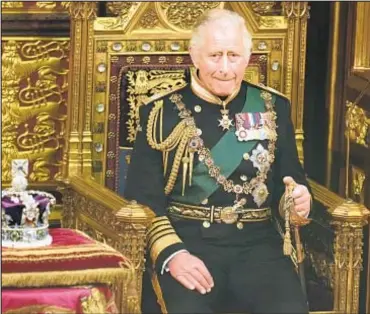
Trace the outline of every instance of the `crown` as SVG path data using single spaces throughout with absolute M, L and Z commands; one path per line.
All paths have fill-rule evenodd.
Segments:
M 56 202 L 55 197 L 49 193 L 35 190 L 26 190 L 28 184 L 27 179 L 22 175 L 18 174 L 12 178 L 12 184 L 11 188 L 2 191 L 1 203 L 2 207 L 2 246 L 15 248 L 34 247 L 45 246 L 51 244 L 52 240 L 48 230 L 48 218 L 52 207 Z

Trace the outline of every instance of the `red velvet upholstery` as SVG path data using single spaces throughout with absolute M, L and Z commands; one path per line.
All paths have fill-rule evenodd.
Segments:
M 6 314 L 25 313 L 23 314 L 36 313 L 87 313 L 119 313 L 111 291 L 107 286 L 75 286 L 76 287 L 41 288 L 3 289 L 2 294 L 2 313 Z
M 16 313 L 41 313 L 46 312 L 51 313 L 58 312 L 58 307 L 65 308 L 67 314 L 69 310 L 80 313 L 80 307 L 86 306 L 86 297 L 90 295 L 98 299 L 110 308 L 108 313 L 114 313 L 116 304 L 110 305 L 113 292 L 119 312 L 125 312 L 126 307 L 124 295 L 134 276 L 134 269 L 129 260 L 117 251 L 105 244 L 95 241 L 83 233 L 77 230 L 59 228 L 49 230 L 53 240 L 52 245 L 36 248 L 24 249 L 2 248 L 2 286 L 4 294 L 2 298 L 3 304 L 3 312 L 16 307 L 21 310 Z M 34 310 L 27 308 L 22 311 L 24 307 L 35 306 Z M 90 307 L 94 307 L 97 303 L 93 300 Z M 74 287 L 88 284 L 91 287 Z M 71 304 L 63 298 L 71 298 Z

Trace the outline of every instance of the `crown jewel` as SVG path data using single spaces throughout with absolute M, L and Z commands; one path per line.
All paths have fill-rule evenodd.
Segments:
M 27 186 L 27 179 L 22 175 L 18 174 L 13 177 L 11 188 L 2 191 L 1 203 L 2 207 L 2 246 L 7 247 L 19 248 L 24 247 L 34 247 L 43 246 L 51 244 L 52 239 L 48 231 L 48 219 L 52 205 L 56 203 L 55 197 L 51 193 L 33 190 L 26 190 Z

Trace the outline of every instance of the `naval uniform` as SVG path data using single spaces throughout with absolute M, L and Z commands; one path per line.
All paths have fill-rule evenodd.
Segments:
M 150 275 L 162 312 L 175 313 L 215 313 L 225 311 L 256 313 L 309 313 L 294 266 L 289 257 L 283 254 L 283 241 L 270 218 L 278 215 L 278 204 L 285 190 L 283 177 L 290 176 L 299 184 L 308 185 L 306 177 L 298 158 L 289 100 L 271 89 L 242 82 L 240 89 L 227 99 L 216 98 L 203 88 L 194 72 L 188 85 L 140 108 L 140 126 L 132 154 L 124 196 L 150 207 L 157 214 L 148 232 L 148 268 L 145 275 Z M 175 280 L 163 267 L 166 260 L 180 250 L 186 250 L 203 261 L 213 277 L 215 285 L 211 292 L 204 295 L 187 289 Z M 145 303 L 146 290 L 144 286 L 143 298 Z

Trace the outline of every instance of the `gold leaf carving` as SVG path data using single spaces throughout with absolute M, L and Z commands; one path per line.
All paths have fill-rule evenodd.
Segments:
M 68 9 L 70 7 L 71 3 L 71 1 L 64 1 L 60 2 L 60 3 L 63 8 Z
M 158 51 L 164 51 L 165 49 L 165 43 L 162 39 L 162 41 L 158 40 L 159 41 L 155 41 L 155 50 Z
M 39 1 L 35 3 L 38 8 L 51 9 L 52 9 L 56 7 L 56 2 L 54 1 Z
M 352 180 L 353 180 L 352 184 L 353 192 L 354 196 L 360 196 L 361 199 L 362 197 L 364 184 L 366 177 L 364 171 L 354 166 L 352 166 Z
M 140 26 L 147 29 L 152 28 L 153 28 L 158 25 L 159 21 L 158 17 L 154 9 L 150 9 L 144 13 L 140 20 Z
M 368 147 L 370 143 L 367 143 L 367 137 L 369 130 L 370 118 L 368 118 L 364 110 L 353 103 L 347 100 L 346 105 L 347 109 L 345 121 L 346 121 L 347 133 L 351 141 L 352 141 L 363 146 Z
M 261 26 L 267 27 L 270 28 L 277 27 L 278 23 L 278 21 L 273 17 L 260 17 L 258 20 Z
M 293 1 L 295 2 L 284 1 L 282 3 L 285 15 L 289 18 L 309 18 L 309 9 L 308 2 L 306 1 Z
M 96 18 L 96 12 L 97 10 L 96 3 L 93 2 L 71 1 L 69 2 L 62 2 L 62 6 L 66 8 L 68 8 L 70 16 L 74 19 L 92 19 Z
M 108 42 L 106 41 L 99 41 L 98 40 L 97 45 L 96 51 L 99 52 L 103 53 L 107 51 L 108 47 Z
M 276 2 L 274 1 L 259 1 L 257 2 L 250 2 L 253 11 L 258 14 L 262 15 L 266 15 L 268 13 L 272 11 L 276 4 Z
M 22 2 L 24 1 L 2 1 L 1 6 L 1 7 L 5 9 L 10 8 L 23 8 L 24 3 Z
M 222 3 L 218 2 L 172 2 L 164 2 L 160 4 L 160 8 L 165 11 L 165 15 L 169 23 L 179 28 L 187 30 L 192 28 L 196 23 L 198 19 L 202 16 L 204 12 L 217 7 Z
M 156 95 L 159 97 L 167 93 L 171 90 L 175 88 L 181 87 L 186 85 L 184 70 L 167 71 L 163 70 L 153 70 L 149 71 L 143 70 L 137 71 L 129 71 L 125 74 L 128 82 L 127 93 L 127 99 L 130 109 L 128 115 L 129 117 L 126 123 L 128 130 L 127 140 L 131 143 L 135 141 L 137 129 L 139 125 L 139 109 L 141 106 L 149 101 L 151 96 Z
M 9 170 L 12 159 L 28 159 L 32 165 L 29 177 L 31 181 L 46 181 L 50 179 L 50 167 L 59 169 L 61 165 L 55 159 L 56 154 L 63 146 L 64 127 L 66 115 L 60 113 L 60 109 L 66 106 L 67 76 L 67 64 L 62 65 L 62 60 L 68 57 L 69 43 L 66 41 L 50 41 L 22 42 L 9 41 L 4 43 L 2 58 L 2 89 L 3 93 L 2 106 L 2 131 L 3 135 L 2 142 L 3 147 L 2 154 L 2 181 L 9 181 L 11 177 Z
M 107 7 L 108 11 L 112 13 L 115 17 L 100 19 L 97 22 L 98 24 L 103 25 L 104 29 L 108 30 L 112 30 L 125 27 L 133 16 L 140 5 L 140 2 L 132 2 L 121 1 L 117 2 L 107 2 Z
M 109 12 L 116 16 L 120 16 L 127 15 L 130 9 L 134 4 L 135 6 L 135 2 L 125 1 L 117 1 L 111 2 L 113 1 L 108 1 L 106 4 L 106 6 Z
M 272 50 L 279 51 L 283 50 L 282 49 L 282 40 L 276 39 L 277 40 L 273 40 L 272 43 Z

